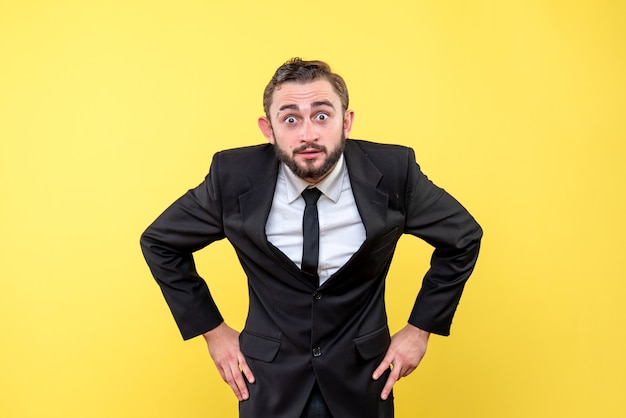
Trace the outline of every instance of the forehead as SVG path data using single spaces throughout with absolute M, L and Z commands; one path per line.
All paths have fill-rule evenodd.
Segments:
M 285 105 L 294 104 L 299 106 L 305 106 L 316 102 L 327 101 L 331 102 L 339 110 L 341 101 L 339 96 L 335 91 L 330 82 L 324 79 L 309 82 L 304 83 L 294 82 L 286 82 L 277 87 L 273 93 L 272 98 L 272 108 L 277 109 Z

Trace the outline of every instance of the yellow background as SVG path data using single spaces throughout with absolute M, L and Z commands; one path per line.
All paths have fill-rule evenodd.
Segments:
M 626 6 L 624 1 L 300 1 L 6 1 L 0 2 L 0 417 L 236 417 L 236 400 L 218 376 L 200 338 L 184 343 L 139 252 L 138 235 L 172 201 L 204 178 L 214 151 L 265 141 L 255 124 L 262 111 L 261 92 L 276 67 L 292 56 L 326 60 L 347 79 L 356 116 L 352 137 L 413 146 L 425 173 L 464 203 L 484 227 L 485 239 L 479 263 L 458 310 L 451 338 L 433 337 L 422 367 L 396 385 L 397 417 L 453 417 L 626 417 L 626 258 L 624 254 L 626 199 Z M 198 263 L 230 325 L 243 325 L 246 303 L 245 278 L 229 246 L 224 241 L 198 254 Z M 401 241 L 389 279 L 388 300 L 391 325 L 395 331 L 405 324 L 431 250 L 410 236 Z

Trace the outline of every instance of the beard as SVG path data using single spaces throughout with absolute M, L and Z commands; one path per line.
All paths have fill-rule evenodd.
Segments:
M 285 163 L 290 170 L 299 177 L 308 181 L 316 181 L 326 175 L 336 164 L 340 158 L 345 148 L 346 138 L 342 131 L 339 145 L 328 154 L 327 147 L 314 143 L 305 145 L 293 150 L 293 154 L 289 155 L 278 146 L 275 137 L 273 147 L 277 157 L 281 162 Z M 298 164 L 292 156 L 307 149 L 316 149 L 327 155 L 322 165 L 317 168 L 314 167 L 313 161 L 307 161 L 304 166 Z

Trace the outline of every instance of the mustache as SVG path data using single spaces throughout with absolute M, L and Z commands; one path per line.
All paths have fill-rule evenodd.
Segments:
M 326 152 L 326 147 L 322 145 L 313 142 L 309 144 L 305 144 L 299 147 L 294 149 L 293 152 L 294 154 L 306 151 L 306 150 L 310 150 L 312 149 L 324 152 Z

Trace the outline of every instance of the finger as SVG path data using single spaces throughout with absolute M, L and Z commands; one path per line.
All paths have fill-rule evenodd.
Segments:
M 412 367 L 414 366 L 406 368 L 403 372 L 402 371 L 401 377 L 405 377 L 412 373 L 418 367 Z
M 381 399 L 383 400 L 387 400 L 392 390 L 394 385 L 400 378 L 399 371 L 395 370 L 400 368 L 394 368 L 389 375 L 384 387 L 381 393 Z
M 375 370 L 372 376 L 373 380 L 378 380 L 390 367 L 392 363 L 392 361 L 386 357 L 385 357 L 379 365 Z
M 247 400 L 249 395 L 248 394 L 247 387 L 240 371 L 238 367 L 234 369 L 230 367 L 227 367 L 222 370 L 222 376 L 224 380 L 231 388 L 231 389 L 239 401 Z
M 238 389 L 238 394 L 239 392 L 238 399 L 239 401 L 243 401 L 249 399 L 249 395 L 246 383 L 244 378 L 238 368 L 236 375 L 235 373 L 235 375 L 234 382 Z
M 245 359 L 242 354 L 241 356 L 240 354 L 239 362 L 239 366 L 242 372 L 248 381 L 251 384 L 255 382 L 255 378 Z

